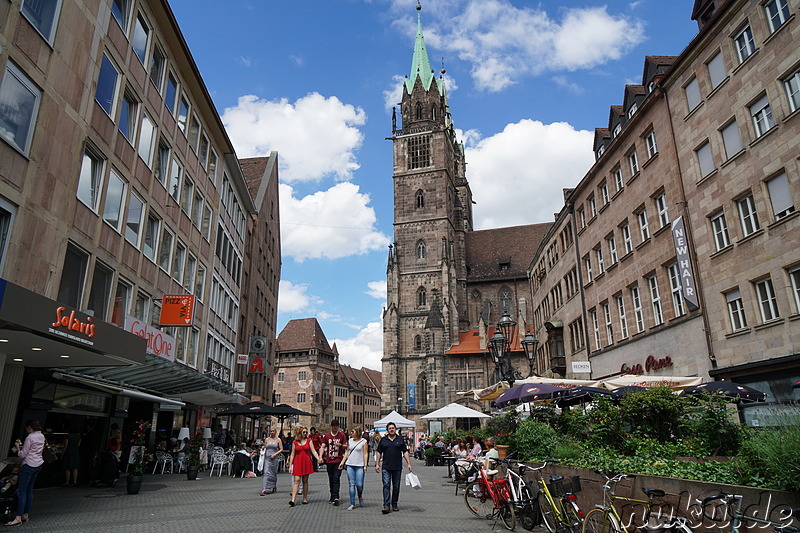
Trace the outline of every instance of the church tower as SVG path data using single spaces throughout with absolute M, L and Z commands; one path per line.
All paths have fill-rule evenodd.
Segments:
M 417 8 L 417 30 L 410 73 L 403 82 L 399 128 L 395 108 L 392 122 L 394 202 L 394 243 L 390 247 L 387 268 L 387 305 L 383 317 L 384 332 L 383 373 L 383 413 L 397 408 L 411 419 L 447 404 L 448 397 L 446 351 L 457 341 L 459 330 L 469 328 L 466 298 L 465 233 L 472 230 L 472 195 L 465 176 L 464 146 L 456 138 L 448 104 L 443 69 L 438 79 L 431 67 L 422 32 L 420 4 Z

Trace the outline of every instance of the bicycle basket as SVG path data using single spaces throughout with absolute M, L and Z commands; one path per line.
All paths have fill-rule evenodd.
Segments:
M 574 476 L 570 478 L 565 477 L 557 481 L 548 483 L 548 488 L 552 496 L 557 497 L 572 493 L 576 493 L 581 491 L 580 476 Z

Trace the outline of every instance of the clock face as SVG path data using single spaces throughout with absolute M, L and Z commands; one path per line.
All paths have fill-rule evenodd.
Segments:
M 267 345 L 265 337 L 252 337 L 250 344 L 250 351 L 254 353 L 261 353 L 265 352 Z

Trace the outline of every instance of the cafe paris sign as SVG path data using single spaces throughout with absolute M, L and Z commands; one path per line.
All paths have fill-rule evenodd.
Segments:
M 669 368 L 673 366 L 673 362 L 670 356 L 666 356 L 662 358 L 657 358 L 652 355 L 648 355 L 643 364 L 641 363 L 623 363 L 620 370 L 621 374 L 627 374 L 640 375 L 653 370 L 659 370 Z

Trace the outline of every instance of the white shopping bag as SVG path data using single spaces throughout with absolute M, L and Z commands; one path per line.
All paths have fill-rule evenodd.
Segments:
M 410 485 L 412 488 L 417 489 L 421 488 L 421 485 L 418 476 L 412 472 L 408 472 L 406 476 L 406 485 Z

